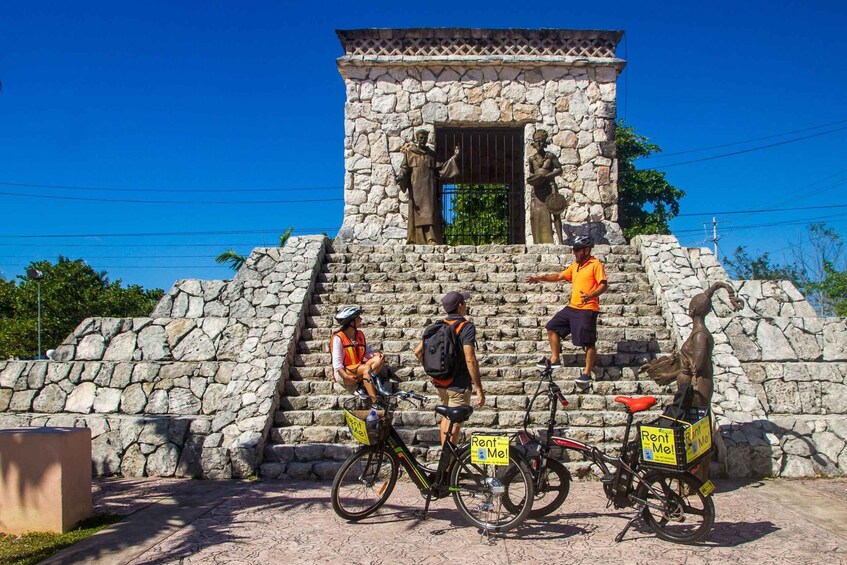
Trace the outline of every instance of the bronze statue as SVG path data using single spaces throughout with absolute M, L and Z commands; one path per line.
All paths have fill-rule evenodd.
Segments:
M 459 147 L 456 146 L 453 156 L 444 163 L 439 163 L 433 150 L 427 146 L 429 132 L 425 130 L 418 130 L 415 135 L 416 143 L 408 143 L 401 150 L 403 157 L 399 174 L 396 179 L 401 190 L 409 192 L 409 201 L 407 242 L 411 244 L 428 244 L 432 245 L 444 243 L 442 224 L 442 206 L 438 192 L 438 179 L 446 180 L 460 175 L 456 161 L 459 155 Z
M 555 155 L 546 151 L 548 134 L 543 130 L 537 130 L 533 135 L 532 145 L 536 151 L 528 159 L 530 174 L 526 182 L 532 186 L 530 208 L 530 222 L 534 243 L 554 243 L 553 233 L 555 228 L 556 237 L 559 244 L 564 244 L 561 215 L 566 206 L 565 198 L 558 192 L 554 179 L 562 174 L 562 167 Z
M 652 360 L 640 368 L 639 372 L 646 371 L 649 377 L 660 385 L 666 385 L 676 380 L 677 385 L 690 384 L 694 392 L 692 403 L 692 407 L 710 407 L 713 390 L 713 373 L 712 356 L 714 345 L 714 340 L 705 323 L 705 318 L 712 308 L 712 296 L 717 289 L 722 288 L 728 292 L 731 305 L 736 310 L 743 308 L 743 302 L 737 298 L 733 288 L 724 282 L 717 282 L 704 292 L 693 297 L 689 304 L 689 314 L 692 319 L 692 332 L 677 352 L 670 356 Z
M 693 297 L 689 304 L 689 315 L 692 319 L 692 332 L 677 352 L 670 356 L 652 360 L 640 368 L 639 373 L 646 371 L 649 377 L 661 385 L 667 385 L 675 380 L 678 388 L 685 384 L 690 385 L 693 392 L 691 407 L 710 407 L 713 390 L 713 372 L 712 355 L 714 347 L 714 340 L 705 323 L 705 318 L 712 308 L 712 296 L 717 289 L 722 288 L 728 292 L 731 305 L 736 310 L 743 308 L 743 302 L 736 296 L 733 288 L 724 282 L 715 282 L 704 292 Z M 694 473 L 701 481 L 709 480 L 710 472 L 708 464 L 701 464 Z

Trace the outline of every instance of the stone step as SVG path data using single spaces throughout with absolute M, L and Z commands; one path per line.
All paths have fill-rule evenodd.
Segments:
M 421 331 L 433 322 L 444 318 L 444 312 L 434 312 L 428 315 L 412 314 L 379 314 L 378 312 L 387 308 L 371 307 L 365 310 L 363 317 L 366 332 L 370 329 L 385 328 L 386 335 L 398 335 L 390 332 Z M 531 332 L 542 329 L 555 313 L 548 315 L 535 316 L 509 315 L 482 316 L 478 315 L 469 316 L 479 331 L 497 329 L 505 336 L 518 336 L 520 331 Z M 661 328 L 665 327 L 664 319 L 651 313 L 651 308 L 658 311 L 658 307 L 637 307 L 635 312 L 624 314 L 601 313 L 598 322 L 598 327 L 634 327 Z M 310 315 L 306 316 L 304 329 L 323 328 L 329 329 L 338 326 L 332 315 L 318 316 L 313 305 Z M 418 307 L 398 305 L 391 310 L 414 309 Z M 337 311 L 337 307 L 332 307 L 331 311 Z
M 464 263 L 411 264 L 394 261 L 378 265 L 358 262 L 349 263 L 325 262 L 319 272 L 330 274 L 347 274 L 348 282 L 361 282 L 366 274 L 381 273 L 389 275 L 391 280 L 395 282 L 486 282 L 514 282 L 523 281 L 526 276 L 554 272 L 561 272 L 568 265 L 546 265 L 535 263 L 516 264 L 513 269 L 506 272 L 492 272 L 488 270 L 476 270 L 474 264 Z M 626 262 L 618 264 L 614 263 L 604 265 L 607 272 L 644 273 L 644 267 L 638 262 Z M 358 273 L 362 278 L 354 277 Z
M 525 304 L 514 306 L 471 304 L 471 312 L 470 319 L 479 327 L 521 327 L 526 328 L 543 327 L 564 305 L 549 305 Z M 405 302 L 398 300 L 390 304 L 361 304 L 366 318 L 366 327 L 425 327 L 434 319 L 441 319 L 446 315 L 439 304 L 431 303 L 425 304 Z M 617 326 L 644 325 L 660 327 L 665 325 L 659 306 L 646 304 L 613 305 L 603 304 L 597 325 Z M 347 296 L 349 302 L 331 303 L 325 300 L 310 305 L 304 327 L 331 327 L 334 323 L 334 315 L 342 305 L 357 304 L 356 297 Z M 647 316 L 651 319 L 642 321 L 633 319 Z
M 304 381 L 296 381 L 286 385 L 286 394 L 280 398 L 279 410 L 286 413 L 294 411 L 339 410 L 344 402 L 350 398 L 348 395 L 308 393 L 300 393 L 289 385 L 304 383 Z M 591 390 L 571 392 L 573 385 L 563 383 L 566 396 L 571 396 L 567 410 L 576 409 L 608 410 L 623 411 L 623 407 L 613 400 L 623 391 L 615 391 L 613 387 L 604 387 L 605 391 L 612 394 L 602 394 Z M 488 413 L 495 409 L 516 410 L 524 411 L 529 400 L 529 393 L 519 393 L 493 394 L 489 391 L 486 395 L 486 405 L 477 411 Z M 659 404 L 664 403 L 672 398 L 671 393 L 655 394 Z M 429 396 L 428 405 L 434 406 L 437 402 L 434 392 L 430 390 L 422 391 Z M 411 409 L 412 405 L 404 403 L 402 410 Z M 632 393 L 638 396 L 642 394 Z
M 655 351 L 643 352 L 630 352 L 607 353 L 617 349 L 617 344 L 613 348 L 606 349 L 604 342 L 598 342 L 597 367 L 638 367 L 651 360 L 659 353 L 671 353 L 672 347 L 661 350 L 655 345 Z M 477 361 L 481 367 L 533 367 L 542 356 L 549 356 L 549 349 L 530 353 L 501 352 L 493 353 L 481 351 L 477 351 Z M 294 355 L 293 366 L 330 366 L 330 361 L 328 353 L 298 353 Z M 419 365 L 410 348 L 408 352 L 386 355 L 386 363 L 391 367 L 411 367 Z M 584 361 L 585 357 L 584 353 L 573 353 L 582 349 L 565 342 L 562 348 L 562 363 L 567 366 L 580 366 Z M 653 349 L 652 345 L 648 343 L 648 349 Z
M 511 257 L 531 256 L 538 259 L 560 258 L 565 261 L 572 261 L 571 248 L 546 244 L 526 245 L 494 245 L 430 246 L 398 245 L 368 246 L 352 244 L 334 244 L 330 246 L 327 255 L 334 257 L 378 258 L 402 256 L 407 261 L 436 259 L 440 257 L 459 257 L 477 261 L 479 257 L 490 257 L 494 260 L 507 260 Z M 592 247 L 592 255 L 603 261 L 612 258 L 633 257 L 640 258 L 638 250 L 630 245 L 611 245 L 599 244 Z
M 612 411 L 562 412 L 557 414 L 557 426 L 567 426 L 567 436 L 577 440 L 594 444 L 609 442 L 609 447 L 618 447 L 624 435 L 627 416 L 624 412 Z M 265 448 L 265 457 L 269 460 L 277 460 L 278 453 L 288 447 L 306 443 L 331 443 L 350 444 L 355 443 L 346 425 L 293 425 L 281 427 L 271 427 L 269 436 L 271 441 Z M 486 423 L 486 413 L 481 413 L 477 421 L 470 421 L 461 427 L 460 442 L 467 441 L 472 433 L 515 433 L 521 429 L 524 415 L 522 411 L 509 412 L 489 413 L 496 415 L 497 423 Z M 423 446 L 427 448 L 438 446 L 440 442 L 438 425 L 395 426 L 401 438 L 408 446 Z M 637 413 L 633 423 L 646 423 L 655 419 L 661 414 L 659 410 Z
M 579 370 L 558 370 L 554 376 L 555 380 L 565 395 L 575 394 L 580 396 L 599 395 L 651 395 L 658 396 L 672 393 L 676 385 L 660 385 L 650 380 L 638 380 L 634 375 L 634 369 L 627 368 L 629 378 L 621 378 L 621 371 L 616 368 L 607 370 L 617 374 L 616 380 L 610 380 L 607 371 L 595 369 L 595 380 L 588 389 L 581 388 L 574 382 Z M 348 393 L 333 380 L 328 379 L 330 371 L 328 368 L 325 373 L 312 371 L 308 379 L 287 380 L 280 391 L 284 397 L 303 397 L 310 394 L 346 397 Z M 496 374 L 490 375 L 498 370 L 489 367 L 490 371 L 481 371 L 484 388 L 487 395 L 529 395 L 534 393 L 538 385 L 537 373 L 528 373 L 524 375 L 515 375 L 513 379 L 505 380 Z M 417 379 L 393 384 L 397 390 L 404 390 L 435 397 L 438 393 L 428 378 L 420 370 Z
M 347 284 L 354 285 L 370 285 L 370 290 L 379 291 L 384 287 L 383 291 L 395 290 L 400 291 L 412 291 L 416 288 L 429 288 L 435 286 L 440 286 L 443 293 L 453 289 L 454 283 L 441 283 L 432 281 L 396 280 L 387 273 L 381 272 L 357 272 L 353 273 L 339 272 L 329 272 L 325 269 L 317 275 L 317 283 L 329 285 Z M 626 272 L 616 271 L 607 273 L 607 279 L 612 289 L 616 289 L 619 285 L 628 283 L 649 284 L 646 276 L 643 271 L 634 271 Z M 473 292 L 494 292 L 503 284 L 518 284 L 516 283 L 505 283 L 473 281 L 467 281 L 466 290 Z M 539 289 L 556 286 L 555 284 L 535 285 Z M 349 279 L 348 274 L 355 274 L 355 281 Z
M 359 444 L 322 444 L 313 443 L 288 446 L 278 446 L 274 456 L 276 460 L 265 460 L 260 467 L 261 479 L 293 481 L 297 480 L 332 481 L 345 460 L 359 448 Z M 580 459 L 582 455 L 555 447 L 552 455 L 565 464 L 574 480 L 599 480 L 599 473 L 587 462 Z M 409 446 L 420 462 L 431 466 L 438 461 L 441 451 L 440 447 L 435 446 L 428 448 L 417 446 Z M 616 454 L 621 446 L 617 444 L 604 444 L 603 448 L 612 454 Z M 399 481 L 409 481 L 404 472 L 400 476 Z
M 362 295 L 381 294 L 419 294 L 439 296 L 456 288 L 456 283 L 422 282 L 413 281 L 409 282 L 343 282 L 316 282 L 314 293 L 318 294 L 339 293 Z M 496 282 L 476 282 L 462 284 L 461 289 L 469 292 L 479 301 L 500 299 L 505 295 L 514 295 L 531 298 L 530 302 L 541 301 L 559 301 L 561 295 L 570 295 L 570 284 L 528 284 L 520 281 Z M 606 298 L 623 293 L 650 293 L 653 289 L 645 279 L 615 282 L 610 281 L 609 289 L 605 295 Z
M 670 331 L 665 327 L 662 319 L 658 317 L 633 317 L 601 316 L 598 322 L 598 331 L 601 338 L 610 341 L 665 339 L 670 339 Z M 530 341 L 546 341 L 546 329 L 539 318 L 536 324 L 518 328 L 512 327 L 485 327 L 477 326 L 477 341 L 491 340 L 495 341 L 508 340 L 515 342 Z M 419 340 L 425 326 L 415 327 L 404 325 L 396 327 L 374 326 L 367 324 L 365 330 L 368 343 L 380 349 L 383 340 Z M 307 325 L 301 332 L 301 340 L 307 342 L 317 341 L 327 343 L 336 329 L 332 327 L 316 327 Z
M 389 293 L 364 293 L 333 292 L 312 295 L 312 305 L 321 305 L 326 304 L 335 305 L 360 304 L 364 309 L 371 305 L 394 305 L 399 304 L 424 306 L 430 304 L 440 308 L 441 293 L 409 293 L 405 294 Z M 519 310 L 529 315 L 534 314 L 538 315 L 551 314 L 566 306 L 568 298 L 561 293 L 551 293 L 544 299 L 531 294 L 516 292 L 516 293 L 486 296 L 471 296 L 470 304 L 472 312 L 481 307 L 504 307 L 509 311 Z M 608 305 L 656 305 L 656 300 L 651 291 L 619 293 L 610 292 L 603 295 L 601 303 L 601 310 Z
M 619 340 L 610 340 L 606 333 L 598 331 L 597 349 L 604 352 L 635 353 L 658 353 L 663 351 L 670 352 L 673 348 L 673 342 L 669 339 L 655 339 L 656 331 L 642 329 L 640 333 L 628 329 L 626 338 Z M 505 353 L 549 355 L 550 347 L 547 340 L 491 340 L 477 337 L 476 355 L 487 353 Z M 419 337 L 412 340 L 378 340 L 372 337 L 369 342 L 374 348 L 382 351 L 386 354 L 398 354 L 411 353 L 418 343 Z M 327 356 L 324 362 L 329 362 L 329 338 L 325 339 L 300 340 L 296 350 L 302 355 L 324 352 Z M 565 345 L 563 351 L 583 349 Z

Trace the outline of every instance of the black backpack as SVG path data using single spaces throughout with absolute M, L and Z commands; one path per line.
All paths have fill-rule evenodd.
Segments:
M 426 374 L 431 377 L 433 384 L 440 387 L 448 387 L 452 382 L 461 364 L 459 356 L 464 354 L 462 345 L 458 337 L 467 320 L 444 320 L 431 325 L 425 329 L 422 338 L 423 343 L 422 362 Z

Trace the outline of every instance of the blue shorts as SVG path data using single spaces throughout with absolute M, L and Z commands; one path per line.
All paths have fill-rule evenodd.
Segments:
M 573 345 L 580 347 L 595 347 L 597 334 L 596 329 L 599 312 L 591 310 L 581 310 L 572 308 L 568 306 L 562 310 L 555 314 L 553 318 L 545 325 L 546 329 L 554 332 L 563 338 L 571 335 Z

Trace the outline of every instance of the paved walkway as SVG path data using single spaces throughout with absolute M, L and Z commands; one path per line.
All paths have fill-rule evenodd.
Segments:
M 660 541 L 642 527 L 632 528 L 620 545 L 613 541 L 630 514 L 606 508 L 599 483 L 576 483 L 560 512 L 542 520 L 531 521 L 502 537 L 486 539 L 464 523 L 449 498 L 436 502 L 429 520 L 418 521 L 410 510 L 422 507 L 421 497 L 410 483 L 400 483 L 386 506 L 373 517 L 358 524 L 349 524 L 334 515 L 329 501 L 329 483 L 306 483 L 116 479 L 98 481 L 95 486 L 95 511 L 129 514 L 123 521 L 62 552 L 44 563 L 138 564 L 203 563 L 225 564 L 358 563 L 426 564 L 463 563 L 598 563 L 715 563 L 722 562 L 766 564 L 797 563 L 847 563 L 847 480 L 778 480 L 745 484 L 721 482 L 715 500 L 718 516 L 708 542 L 692 547 Z

